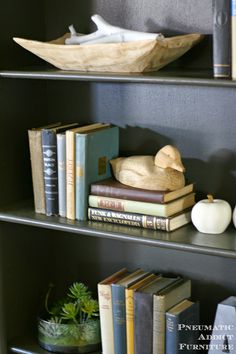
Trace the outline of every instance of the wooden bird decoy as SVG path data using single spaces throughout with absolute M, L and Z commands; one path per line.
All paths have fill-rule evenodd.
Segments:
M 183 187 L 185 183 L 184 173 L 185 169 L 182 163 L 180 154 L 177 148 L 171 145 L 167 145 L 160 149 L 155 156 L 140 156 L 120 157 L 110 161 L 115 178 L 122 183 L 133 187 L 151 190 L 158 190 L 162 191 L 169 190 L 175 190 Z

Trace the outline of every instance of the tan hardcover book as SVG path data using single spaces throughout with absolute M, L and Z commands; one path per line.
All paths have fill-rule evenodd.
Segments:
M 154 295 L 153 300 L 153 354 L 165 354 L 165 330 L 166 326 L 165 321 L 165 313 L 171 308 L 178 303 L 185 299 L 189 298 L 191 295 L 191 281 L 187 280 L 179 279 L 178 281 L 172 284 L 163 290 Z
M 76 133 L 82 133 L 87 132 L 93 130 L 100 129 L 106 126 L 105 124 L 101 123 L 95 123 L 93 124 L 87 125 L 68 130 L 66 132 L 66 215 L 68 219 L 75 220 L 76 213 L 75 208 L 75 192 L 76 178 L 75 161 L 76 141 L 75 136 L 76 138 Z
M 112 302 L 112 295 L 111 284 L 117 282 L 128 274 L 127 268 L 123 268 L 117 272 L 102 281 L 98 283 L 98 298 L 99 302 L 100 322 L 101 328 L 102 350 L 103 354 L 114 354 L 114 334 L 113 325 Z
M 35 212 L 38 213 L 45 214 L 45 201 L 44 178 L 43 165 L 42 142 L 42 129 L 52 128 L 60 125 L 62 123 L 54 123 L 49 125 L 37 128 L 33 128 L 28 131 L 29 147 L 30 152 L 31 168 L 32 174 L 33 190 L 34 200 Z
M 156 216 L 163 217 L 167 217 L 171 216 L 192 206 L 195 204 L 195 193 L 191 193 L 187 195 L 165 204 L 151 203 L 134 201 L 132 200 L 128 200 L 113 198 L 104 197 L 92 195 L 89 196 L 89 206 L 95 208 L 108 209 L 118 211 L 134 213 Z
M 127 348 L 127 354 L 133 354 L 135 353 L 134 344 L 134 292 L 141 287 L 146 285 L 158 277 L 154 274 L 148 274 L 147 276 L 128 288 L 125 289 L 126 312 L 126 326 Z

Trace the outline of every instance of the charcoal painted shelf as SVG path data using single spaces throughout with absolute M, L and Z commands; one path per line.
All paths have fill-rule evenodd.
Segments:
M 106 238 L 115 240 L 132 242 L 146 245 L 196 253 L 232 258 L 236 258 L 236 231 L 232 226 L 224 233 L 220 235 L 208 235 L 200 233 L 190 224 L 172 232 L 156 231 L 139 228 L 123 226 L 113 224 L 87 221 L 86 222 L 72 221 L 65 218 L 57 217 L 48 217 L 34 212 L 33 206 L 31 201 L 27 201 L 0 210 L 0 221 L 27 225 L 77 234 L 92 237 Z
M 23 79 L 39 79 L 60 80 L 79 81 L 106 82 L 147 83 L 154 84 L 185 85 L 223 87 L 236 87 L 236 81 L 230 80 L 214 79 L 210 70 L 196 70 L 164 69 L 156 72 L 148 73 L 106 73 L 90 72 L 68 71 L 42 67 L 34 68 L 27 68 L 26 67 L 13 70 L 0 70 L 0 77 L 4 78 Z
M 11 342 L 8 347 L 10 352 L 12 352 L 22 354 L 49 354 L 50 352 L 42 348 L 38 345 L 37 340 L 32 336 L 28 336 L 30 337 L 18 338 Z M 101 354 L 101 352 L 93 352 L 95 353 L 90 353 L 93 354 Z

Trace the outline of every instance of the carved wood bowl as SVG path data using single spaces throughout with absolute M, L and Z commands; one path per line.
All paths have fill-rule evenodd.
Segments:
M 114 43 L 78 45 L 64 45 L 65 39 L 71 35 L 66 33 L 65 35 L 55 40 L 48 42 L 42 42 L 34 40 L 30 40 L 21 38 L 13 38 L 16 43 L 56 67 L 63 70 L 83 71 L 114 72 L 141 72 L 156 71 L 183 55 L 204 37 L 200 34 L 190 34 L 161 39 L 136 41 L 124 43 Z

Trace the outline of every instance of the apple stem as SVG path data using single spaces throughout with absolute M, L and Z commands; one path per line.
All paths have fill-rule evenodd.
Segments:
M 212 203 L 213 203 L 213 196 L 210 194 L 208 194 L 207 197 L 209 202 Z

